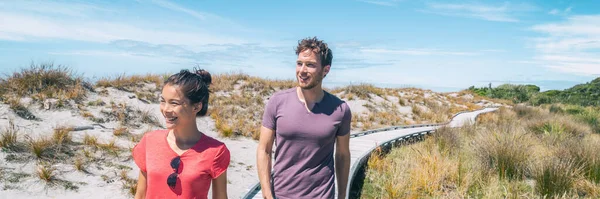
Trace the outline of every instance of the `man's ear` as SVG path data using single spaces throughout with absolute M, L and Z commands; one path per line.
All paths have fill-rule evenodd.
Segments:
M 326 77 L 330 70 L 331 65 L 330 67 L 330 65 L 327 65 L 323 67 L 323 77 Z

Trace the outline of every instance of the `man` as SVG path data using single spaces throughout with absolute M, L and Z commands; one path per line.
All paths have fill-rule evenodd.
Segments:
M 338 198 L 345 198 L 350 163 L 349 136 L 351 124 L 351 112 L 348 105 L 343 101 L 322 89 L 322 81 L 330 71 L 333 55 L 326 43 L 314 37 L 300 40 L 296 49 L 297 58 L 296 67 L 296 77 L 299 85 L 294 88 L 277 92 L 269 99 L 264 112 L 259 143 L 257 151 L 257 166 L 263 197 L 269 199 L 273 198 L 284 199 L 324 198 L 331 199 L 335 197 L 335 178 L 337 177 L 338 186 L 337 190 Z M 271 161 L 272 147 L 275 140 L 276 147 L 273 173 L 271 173 Z

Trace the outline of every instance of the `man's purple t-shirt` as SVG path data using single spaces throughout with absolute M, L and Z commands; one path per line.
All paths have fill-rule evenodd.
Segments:
M 296 88 L 276 92 L 268 101 L 263 117 L 262 125 L 275 131 L 275 140 L 276 148 L 272 182 L 275 195 L 278 199 L 295 198 L 333 198 L 335 194 L 335 174 L 333 153 L 336 137 L 345 135 L 350 132 L 351 112 L 347 104 L 334 95 L 326 92 L 322 100 L 309 112 L 303 102 L 298 99 Z

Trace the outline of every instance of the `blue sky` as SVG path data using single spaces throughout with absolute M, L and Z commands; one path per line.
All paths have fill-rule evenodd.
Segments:
M 293 51 L 299 39 L 315 36 L 326 41 L 332 49 L 334 57 L 331 72 L 325 80 L 325 86 L 367 83 L 390 87 L 418 87 L 440 91 L 456 91 L 472 86 L 497 85 L 501 83 L 536 84 L 545 89 L 564 89 L 579 83 L 589 82 L 600 75 L 600 1 L 456 1 L 400 0 L 294 1 L 209 1 L 122 0 L 114 1 L 0 1 L 0 70 L 7 74 L 27 66 L 32 62 L 50 62 L 68 66 L 92 80 L 103 77 L 121 74 L 170 73 L 197 65 L 213 73 L 240 72 L 272 79 L 293 79 L 296 56 Z

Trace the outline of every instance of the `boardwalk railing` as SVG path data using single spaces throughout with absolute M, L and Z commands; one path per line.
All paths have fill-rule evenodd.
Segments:
M 438 127 L 450 124 L 454 118 L 462 114 L 470 112 L 466 111 L 462 111 L 455 114 L 450 121 L 442 123 L 428 124 L 407 125 L 387 127 L 378 129 L 369 130 L 357 133 L 350 134 L 350 138 L 356 138 L 371 134 L 390 131 L 402 129 L 407 129 L 425 127 L 434 127 L 434 128 L 427 130 L 418 131 L 396 137 L 380 143 L 376 146 L 369 149 L 369 153 L 363 155 L 356 161 L 352 163 L 347 186 L 346 193 L 346 198 L 350 197 L 350 188 L 354 183 L 361 167 L 368 159 L 372 151 L 382 146 L 386 146 L 400 142 L 409 141 L 419 140 L 426 135 L 435 132 L 435 127 Z M 262 195 L 259 196 L 260 190 L 260 183 L 255 183 L 249 190 L 242 198 L 243 199 L 262 198 Z M 497 108 L 497 105 L 488 107 L 472 111 L 471 112 L 475 112 L 483 110 L 487 108 Z

